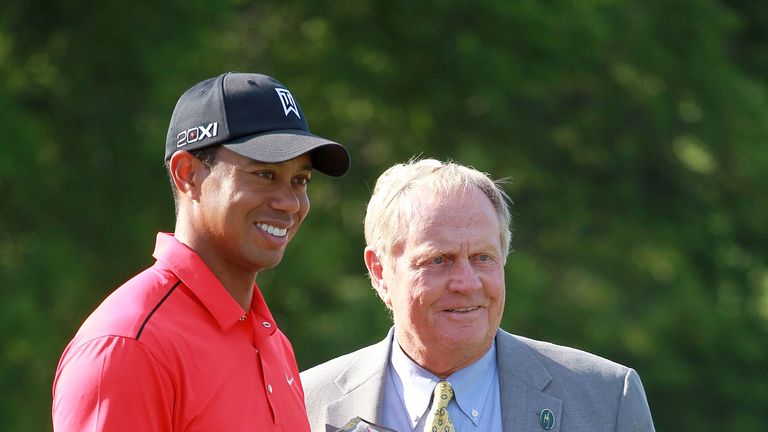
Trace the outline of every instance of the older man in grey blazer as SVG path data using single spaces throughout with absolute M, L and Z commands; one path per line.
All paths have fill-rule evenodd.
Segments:
M 654 426 L 640 379 L 634 370 L 585 352 L 509 334 L 499 328 L 505 302 L 504 267 L 511 239 L 508 199 L 498 183 L 479 171 L 454 163 L 425 159 L 394 165 L 379 177 L 366 212 L 364 258 L 374 288 L 392 314 L 394 326 L 383 341 L 309 369 L 301 374 L 311 429 L 316 432 L 338 431 L 355 418 L 374 430 L 459 432 L 474 431 L 654 431 Z

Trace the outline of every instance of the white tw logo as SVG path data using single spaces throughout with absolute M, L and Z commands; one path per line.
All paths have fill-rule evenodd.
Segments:
M 275 88 L 278 95 L 284 110 L 286 117 L 291 111 L 295 113 L 298 118 L 301 118 L 298 109 L 298 107 L 293 97 L 287 89 Z
M 212 138 L 216 136 L 218 131 L 218 122 L 208 123 L 208 126 L 199 126 L 180 132 L 177 136 L 177 149 L 191 143 L 193 143 L 208 138 Z

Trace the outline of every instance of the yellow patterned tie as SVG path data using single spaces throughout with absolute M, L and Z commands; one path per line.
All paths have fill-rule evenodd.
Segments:
M 434 391 L 433 402 L 427 422 L 427 427 L 426 431 L 433 432 L 455 432 L 454 426 L 449 417 L 447 409 L 447 405 L 454 395 L 453 389 L 448 381 L 443 380 L 438 383 Z

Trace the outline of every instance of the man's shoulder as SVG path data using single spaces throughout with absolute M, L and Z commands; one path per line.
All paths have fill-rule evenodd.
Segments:
M 569 407 L 570 425 L 575 430 L 604 430 L 596 425 L 611 425 L 611 430 L 653 430 L 653 424 L 640 377 L 633 369 L 587 351 L 528 338 L 499 331 L 497 335 L 497 348 L 500 373 L 507 375 L 507 387 L 501 390 L 509 395 L 516 390 L 508 384 L 519 380 L 560 400 Z
M 565 379 L 614 382 L 622 382 L 631 369 L 626 366 L 592 353 L 579 349 L 507 333 L 501 330 L 497 339 L 499 356 L 507 355 L 515 350 L 521 351 L 522 346 L 536 362 L 549 372 L 554 378 Z M 510 363 L 500 360 L 500 365 Z
M 313 430 L 322 430 L 326 421 L 335 424 L 343 424 L 349 420 L 350 410 L 355 411 L 354 415 L 361 415 L 355 410 L 360 409 L 366 412 L 375 411 L 376 401 L 386 373 L 391 342 L 391 331 L 387 338 L 380 342 L 334 358 L 302 372 L 301 379 L 304 391 L 307 412 Z M 339 400 L 350 394 L 356 395 L 331 415 L 331 419 L 326 418 L 326 410 L 329 404 Z
M 337 388 L 343 391 L 348 391 L 369 380 L 380 378 L 387 367 L 391 342 L 392 332 L 390 332 L 385 339 L 377 343 L 359 349 L 332 359 L 301 372 L 302 383 L 308 396 L 316 392 L 323 392 L 330 388 Z
M 140 335 L 149 318 L 158 310 L 160 305 L 164 303 L 170 293 L 180 284 L 178 279 L 171 273 L 162 271 L 154 267 L 150 267 L 131 278 L 107 296 L 99 306 L 86 319 L 76 335 L 76 340 L 85 341 L 105 336 L 117 336 L 137 339 Z
M 349 368 L 358 361 L 375 356 L 382 342 L 367 346 L 324 362 L 306 370 L 301 372 L 302 382 L 307 383 L 322 381 L 333 380 Z

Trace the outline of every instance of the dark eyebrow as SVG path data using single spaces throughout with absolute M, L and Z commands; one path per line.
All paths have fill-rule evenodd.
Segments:
M 279 166 L 283 162 L 265 162 L 254 160 L 249 160 L 242 165 L 242 168 L 271 168 Z M 311 163 L 309 164 L 305 164 L 298 169 L 303 170 L 311 171 L 312 167 Z

